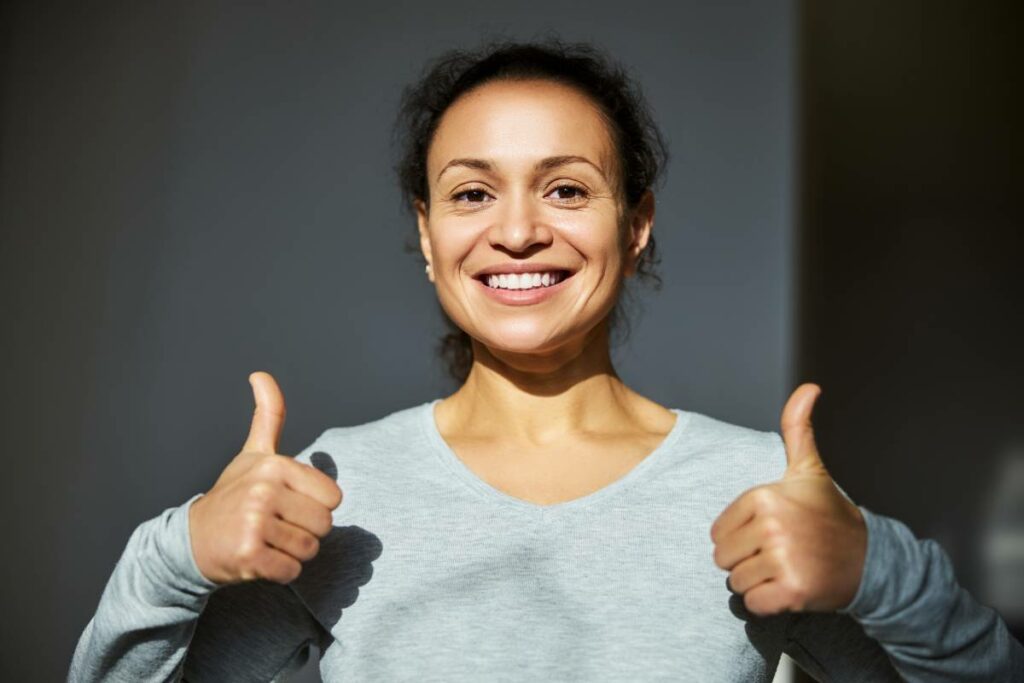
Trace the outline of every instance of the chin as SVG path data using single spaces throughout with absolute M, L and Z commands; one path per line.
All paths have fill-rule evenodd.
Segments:
M 472 334 L 478 342 L 493 350 L 512 353 L 529 354 L 536 354 L 551 351 L 560 344 L 550 328 L 538 329 L 539 326 L 516 324 L 480 330 L 478 334 Z
M 478 342 L 495 352 L 528 355 L 544 355 L 556 353 L 561 349 L 563 353 L 569 347 L 575 346 L 571 340 L 576 339 L 581 343 L 587 332 L 582 328 L 573 327 L 569 330 L 562 324 L 540 325 L 525 321 L 518 321 L 476 330 L 472 335 Z

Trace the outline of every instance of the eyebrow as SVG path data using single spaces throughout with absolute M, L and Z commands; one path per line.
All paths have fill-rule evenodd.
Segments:
M 537 162 L 534 167 L 535 172 L 544 171 L 573 163 L 585 163 L 593 167 L 607 181 L 606 177 L 601 168 L 585 157 L 576 155 L 563 155 L 559 156 L 547 157 Z M 494 165 L 486 159 L 472 158 L 456 158 L 449 161 L 441 170 L 437 177 L 437 181 L 451 167 L 462 166 L 493 173 Z

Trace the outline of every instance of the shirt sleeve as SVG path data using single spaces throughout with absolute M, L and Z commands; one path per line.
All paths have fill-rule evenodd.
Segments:
M 279 680 L 305 663 L 312 643 L 319 643 L 325 633 L 289 587 L 264 580 L 220 586 L 202 575 L 193 558 L 189 526 L 189 508 L 202 494 L 197 494 L 181 505 L 164 510 L 160 515 L 139 525 L 132 534 L 103 591 L 97 610 L 79 638 L 70 667 L 68 681 L 72 683 L 97 681 L 192 681 Z
M 900 679 L 865 676 L 864 667 L 886 669 L 882 654 L 905 681 L 916 682 L 984 681 L 990 683 L 1024 681 L 1024 648 L 1012 635 L 996 611 L 975 601 L 956 581 L 950 559 L 938 543 L 930 539 L 918 540 L 905 524 L 860 507 L 869 535 L 863 575 L 857 593 L 847 606 L 829 614 L 803 613 L 794 617 L 789 628 L 787 653 L 819 680 L 847 681 Z M 866 636 L 878 644 L 874 648 L 862 638 Z

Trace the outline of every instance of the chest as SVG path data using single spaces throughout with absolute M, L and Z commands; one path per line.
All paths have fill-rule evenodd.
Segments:
M 619 440 L 565 443 L 540 449 L 526 449 L 475 442 L 471 440 L 450 438 L 449 445 L 456 456 L 473 475 L 492 488 L 519 499 L 538 505 L 552 505 L 587 496 L 623 478 L 652 452 L 662 437 L 655 435 L 648 438 L 633 436 Z
M 715 566 L 703 524 L 688 526 L 673 505 L 636 506 L 624 503 L 607 505 L 599 517 L 566 515 L 510 517 L 508 511 L 433 508 L 436 514 L 401 516 L 382 510 L 335 529 L 300 578 L 299 594 L 333 638 L 322 659 L 322 673 L 364 679 L 478 680 L 515 671 L 542 680 L 644 680 L 695 675 L 701 680 L 770 680 L 781 646 L 781 630 L 750 625 L 725 586 L 725 574 Z

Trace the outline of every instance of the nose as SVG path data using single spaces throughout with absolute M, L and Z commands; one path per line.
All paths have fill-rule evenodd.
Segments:
M 511 252 L 524 252 L 536 245 L 549 245 L 552 241 L 552 231 L 541 219 L 541 212 L 534 206 L 529 197 L 509 197 L 503 204 L 502 208 L 488 232 L 488 242 L 492 247 L 504 249 Z

